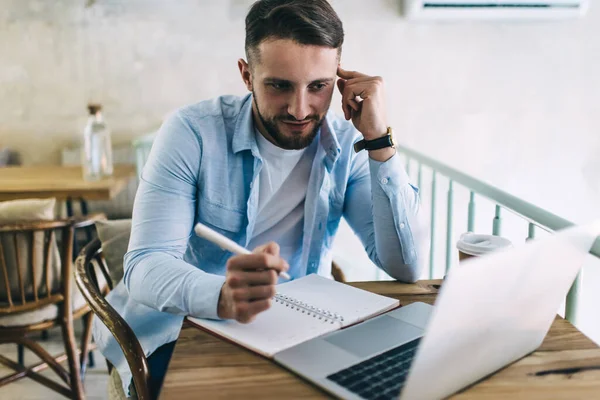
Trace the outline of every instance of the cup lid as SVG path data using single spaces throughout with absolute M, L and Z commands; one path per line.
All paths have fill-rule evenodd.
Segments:
M 471 232 L 462 234 L 456 246 L 458 250 L 466 254 L 477 256 L 483 255 L 503 248 L 512 247 L 512 243 L 507 239 L 503 237 L 485 234 L 476 234 Z

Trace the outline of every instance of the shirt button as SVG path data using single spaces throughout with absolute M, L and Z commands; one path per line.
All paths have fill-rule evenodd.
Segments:
M 403 223 L 401 223 L 400 226 L 401 229 L 405 228 L 405 224 Z
M 382 178 L 381 181 L 381 183 L 385 185 L 386 184 L 388 183 L 388 178 Z
M 250 183 L 250 188 L 253 188 L 253 182 Z

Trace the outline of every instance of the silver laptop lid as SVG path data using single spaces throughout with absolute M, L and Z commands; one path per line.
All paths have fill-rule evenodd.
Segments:
M 466 261 L 453 268 L 446 278 L 436 302 L 432 317 L 422 340 L 402 394 L 401 399 L 436 399 L 445 397 L 490 374 L 536 349 L 541 344 L 553 321 L 557 312 L 586 257 L 600 231 L 600 220 L 593 224 L 564 230 L 552 236 L 481 258 Z

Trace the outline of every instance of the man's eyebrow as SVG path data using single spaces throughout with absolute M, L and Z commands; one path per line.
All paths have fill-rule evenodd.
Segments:
M 312 81 L 311 84 L 322 83 L 330 83 L 334 81 L 334 79 L 332 78 L 321 78 Z
M 269 82 L 283 84 L 292 84 L 292 82 L 291 81 L 275 77 L 268 77 L 264 79 L 265 82 Z
M 274 83 L 285 84 L 289 84 L 291 85 L 295 83 L 293 82 L 288 80 L 275 77 L 268 77 L 264 79 L 265 82 Z M 330 83 L 334 81 L 334 78 L 322 78 L 311 81 L 310 84 L 323 83 Z

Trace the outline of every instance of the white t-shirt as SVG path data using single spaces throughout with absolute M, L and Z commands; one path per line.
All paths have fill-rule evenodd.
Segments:
M 300 253 L 303 232 L 304 206 L 309 178 L 317 143 L 316 139 L 307 149 L 297 150 L 288 150 L 282 149 L 268 141 L 260 132 L 256 131 L 257 143 L 263 164 L 259 177 L 259 199 L 257 216 L 252 237 L 248 245 L 251 250 L 272 240 L 280 245 L 280 255 L 292 265 L 295 259 Z

